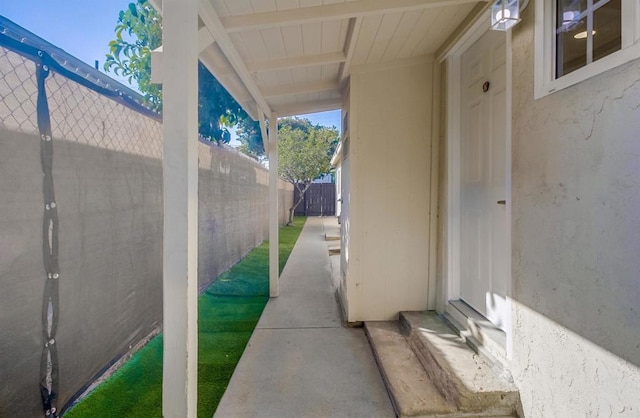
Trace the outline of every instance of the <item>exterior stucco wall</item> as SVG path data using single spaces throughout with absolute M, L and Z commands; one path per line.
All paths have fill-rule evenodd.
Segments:
M 362 67 L 353 69 L 350 86 L 349 205 L 349 261 L 347 277 L 348 321 L 394 319 L 401 310 L 424 310 L 427 306 L 429 259 L 429 221 L 431 166 L 432 60 L 424 58 L 385 67 Z
M 520 390 L 524 414 L 528 417 L 584 417 L 611 416 L 638 417 L 640 412 L 640 283 L 638 276 L 640 269 L 640 116 L 640 63 L 635 61 L 538 100 L 533 100 L 534 2 L 530 3 L 522 21 L 513 32 L 513 185 L 512 189 L 513 313 L 513 345 L 512 372 Z

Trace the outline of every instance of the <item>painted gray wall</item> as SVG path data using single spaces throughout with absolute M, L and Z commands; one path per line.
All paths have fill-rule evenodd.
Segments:
M 162 165 L 162 125 L 60 76 L 54 75 L 47 82 L 54 141 L 53 173 L 59 217 L 60 267 L 60 314 L 57 338 L 60 372 L 59 408 L 98 372 L 161 324 L 162 320 L 162 241 L 163 228 Z M 36 88 L 33 79 L 33 64 L 14 54 L 0 48 L 0 142 L 0 317 L 0 417 L 40 416 L 41 404 L 38 389 L 42 334 L 42 298 L 45 281 L 42 256 L 42 228 L 43 206 L 40 143 L 35 115 Z M 204 286 L 243 257 L 248 251 L 268 236 L 268 172 L 258 163 L 230 149 L 201 143 L 199 147 L 199 283 Z M 293 198 L 293 186 L 281 183 L 281 219 L 283 223 Z
M 588 417 L 605 416 L 636 417 L 640 415 L 640 268 L 640 63 L 635 61 L 538 100 L 533 100 L 534 34 L 534 2 L 530 2 L 522 21 L 513 32 L 513 221 L 512 225 L 514 328 L 512 370 L 521 394 L 524 412 L 527 417 Z

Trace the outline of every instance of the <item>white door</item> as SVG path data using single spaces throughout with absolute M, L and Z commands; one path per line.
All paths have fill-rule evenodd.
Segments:
M 462 299 L 498 326 L 504 328 L 506 324 L 506 284 L 508 279 L 507 262 L 510 252 L 507 241 L 506 169 L 506 46 L 504 32 L 488 31 L 461 56 L 461 167 L 461 243 L 460 294 Z

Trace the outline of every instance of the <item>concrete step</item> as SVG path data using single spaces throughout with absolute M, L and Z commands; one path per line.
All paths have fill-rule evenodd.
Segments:
M 365 322 L 365 329 L 373 350 L 398 417 L 431 417 L 448 416 L 455 412 L 455 407 L 444 399 L 429 378 L 415 354 L 411 349 L 407 341 L 400 332 L 397 321 L 387 322 Z
M 514 384 L 505 379 L 499 377 L 492 371 L 490 366 L 469 347 L 463 338 L 459 336 L 434 312 L 401 312 L 399 322 L 401 331 L 431 380 L 446 400 L 455 406 L 460 413 L 469 413 L 475 416 L 516 416 L 516 409 L 519 398 L 519 394 Z

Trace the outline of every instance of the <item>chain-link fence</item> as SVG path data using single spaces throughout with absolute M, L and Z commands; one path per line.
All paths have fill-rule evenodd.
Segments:
M 139 105 L 139 98 L 105 76 L 78 62 L 38 38 L 0 18 L 0 194 L 0 321 L 0 417 L 58 415 L 99 375 L 146 336 L 157 331 L 162 322 L 162 242 L 163 224 L 162 171 L 162 126 L 158 115 Z M 268 175 L 261 165 L 224 147 L 199 144 L 199 280 L 202 287 L 243 257 L 250 249 L 266 238 L 268 221 Z M 283 221 L 292 196 L 292 187 L 282 186 Z

